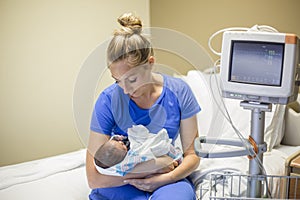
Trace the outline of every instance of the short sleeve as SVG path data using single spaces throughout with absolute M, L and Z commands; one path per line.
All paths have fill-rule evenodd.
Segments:
M 115 124 L 114 121 L 113 115 L 111 112 L 111 100 L 109 95 L 108 95 L 104 92 L 102 92 L 96 102 L 92 115 L 91 123 L 90 128 L 93 131 L 110 135 Z
M 180 104 L 181 110 L 181 119 L 186 119 L 198 113 L 201 109 L 191 89 L 187 83 L 182 80 L 180 82 L 180 90 L 178 90 L 178 99 Z

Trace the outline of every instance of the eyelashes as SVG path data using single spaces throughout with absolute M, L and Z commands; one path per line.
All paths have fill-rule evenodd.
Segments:
M 127 81 L 131 84 L 136 82 L 137 81 L 137 77 L 133 78 L 129 78 L 124 80 Z M 117 84 L 120 84 L 121 82 L 121 80 L 115 80 L 116 85 Z
M 129 83 L 133 83 L 137 81 L 137 77 L 130 79 L 128 79 Z

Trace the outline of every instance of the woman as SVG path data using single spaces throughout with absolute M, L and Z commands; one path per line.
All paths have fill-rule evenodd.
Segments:
M 131 14 L 125 14 L 118 18 L 118 22 L 122 26 L 120 30 L 116 30 L 107 50 L 107 59 L 110 72 L 116 83 L 105 89 L 100 95 L 95 105 L 91 123 L 91 130 L 86 160 L 86 169 L 89 186 L 93 189 L 90 195 L 90 199 L 112 199 L 123 200 L 137 199 L 141 200 L 152 199 L 161 199 L 184 200 L 195 199 L 195 193 L 192 184 L 186 179 L 197 167 L 200 160 L 196 155 L 194 151 L 193 142 L 198 133 L 197 129 L 196 114 L 201 110 L 196 100 L 187 84 L 181 80 L 157 73 L 152 73 L 152 68 L 155 60 L 153 54 L 153 50 L 149 41 L 141 34 L 142 26 L 141 20 L 137 17 Z M 132 172 L 120 177 L 105 175 L 98 172 L 93 163 L 96 150 L 111 137 L 116 134 L 127 136 L 127 129 L 135 125 L 142 125 L 148 128 L 150 132 L 156 133 L 163 128 L 167 130 L 169 137 L 174 141 L 180 133 L 183 150 L 183 159 L 180 165 L 167 156 L 163 156 L 157 159 L 148 161 L 140 164 L 135 167 Z

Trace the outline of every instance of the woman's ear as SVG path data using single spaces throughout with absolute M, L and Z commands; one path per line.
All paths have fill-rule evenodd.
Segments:
M 155 61 L 155 58 L 152 56 L 151 55 L 148 59 L 148 62 L 146 66 L 145 64 L 145 69 L 153 70 L 152 69 L 153 65 Z
M 154 56 L 150 56 L 148 59 L 149 64 L 152 64 L 150 65 L 154 64 L 155 60 Z

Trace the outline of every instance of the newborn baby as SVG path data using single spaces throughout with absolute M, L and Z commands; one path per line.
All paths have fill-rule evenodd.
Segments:
M 99 147 L 94 157 L 94 162 L 97 169 L 99 173 L 109 175 L 119 176 L 123 176 L 127 173 L 131 171 L 137 164 L 165 155 L 167 155 L 175 160 L 180 162 L 182 158 L 182 153 L 180 149 L 173 146 L 166 130 L 167 129 L 162 129 L 156 134 L 150 133 L 147 128 L 142 125 L 138 125 L 128 129 L 128 139 L 126 136 L 118 135 L 113 136 L 111 139 Z

